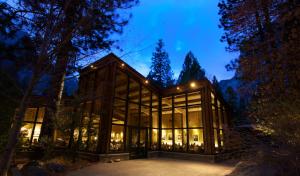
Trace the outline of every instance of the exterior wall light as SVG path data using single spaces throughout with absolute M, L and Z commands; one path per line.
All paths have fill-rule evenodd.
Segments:
M 89 67 L 92 69 L 96 69 L 98 68 L 92 65 Z
M 145 80 L 145 83 L 148 84 L 150 82 L 147 80 Z
M 180 87 L 178 86 L 175 88 L 178 90 L 180 90 Z
M 196 83 L 195 82 L 191 82 L 190 85 L 190 87 L 195 88 L 196 87 Z
M 122 62 L 121 67 L 124 67 L 126 65 L 123 63 Z

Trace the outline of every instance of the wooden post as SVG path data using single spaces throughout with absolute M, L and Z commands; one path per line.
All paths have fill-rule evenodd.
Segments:
M 211 97 L 210 92 L 207 86 L 203 88 L 201 92 L 202 102 L 203 116 L 204 128 L 204 150 L 205 154 L 213 154 L 214 150 L 213 133 L 212 114 L 212 110 Z

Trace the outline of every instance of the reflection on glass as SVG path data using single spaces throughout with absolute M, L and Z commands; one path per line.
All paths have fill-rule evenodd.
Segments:
M 182 108 L 174 108 L 174 128 L 186 128 L 186 108 L 184 107 L 180 107 Z
M 111 137 L 110 146 L 110 150 L 113 151 L 122 151 L 123 149 L 123 139 L 124 127 L 122 126 L 116 125 L 112 125 Z
M 203 134 L 203 129 L 189 129 L 189 150 L 190 152 L 194 152 L 198 153 L 203 152 L 204 147 Z
M 180 94 L 182 95 L 178 95 L 174 97 L 174 106 L 177 107 L 185 107 L 186 105 L 186 101 L 185 94 Z
M 162 150 L 169 151 L 173 150 L 172 149 L 173 142 L 172 135 L 172 130 L 164 130 L 163 128 L 162 132 L 161 141 L 161 146 Z

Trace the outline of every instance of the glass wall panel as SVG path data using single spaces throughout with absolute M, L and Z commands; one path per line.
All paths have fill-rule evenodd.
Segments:
M 203 127 L 202 114 L 202 108 L 199 106 L 189 106 L 188 109 L 188 116 L 189 124 L 188 122 L 189 128 L 199 127 Z
M 91 115 L 91 121 L 90 132 L 89 147 L 88 151 L 96 151 L 97 144 L 98 140 L 99 132 L 100 121 L 101 111 L 101 103 L 100 99 L 98 99 L 94 101 L 94 106 L 93 111 Z
M 162 98 L 162 109 L 168 109 L 172 108 L 172 97 L 165 97 L 167 98 Z
M 39 123 L 43 122 L 43 120 L 45 113 L 45 109 L 46 108 L 42 107 L 40 109 L 39 107 L 38 113 L 37 122 L 41 122 Z
M 151 92 L 147 88 L 143 86 L 142 89 L 142 103 L 141 101 L 142 105 L 150 106 L 151 94 Z
M 119 99 L 115 98 L 114 102 L 113 111 L 112 123 L 115 124 L 124 124 L 125 120 L 126 112 L 126 101 Z
M 139 124 L 139 105 L 134 103 L 129 103 L 128 112 L 128 120 L 127 124 L 131 126 L 138 126 Z
M 88 137 L 89 121 L 90 120 L 89 116 L 91 109 L 91 103 L 90 101 L 86 103 L 83 109 L 82 123 L 81 136 L 81 144 L 79 148 L 81 150 L 85 150 L 87 146 Z
M 212 115 L 213 119 L 212 117 L 213 121 L 213 128 L 218 128 L 217 124 L 218 118 L 217 118 L 215 106 L 212 106 Z
M 167 151 L 171 151 L 172 149 L 173 142 L 172 131 L 171 129 L 169 130 L 162 129 L 161 144 L 161 149 Z
M 152 107 L 156 109 L 159 109 L 159 101 L 158 96 L 154 93 L 152 93 Z
M 177 128 L 186 128 L 186 108 L 184 107 L 177 107 L 179 108 L 174 108 L 174 127 Z
M 151 150 L 157 150 L 158 148 L 158 136 L 159 132 L 158 134 L 158 129 L 152 129 L 152 139 L 151 146 Z
M 169 110 L 163 110 L 162 113 L 162 128 L 172 128 L 172 113 L 171 109 Z
M 174 106 L 177 107 L 185 107 L 186 105 L 186 99 L 185 94 L 180 94 L 182 95 L 178 95 L 174 97 Z
M 123 99 L 127 99 L 127 90 L 128 76 L 124 73 L 122 71 L 118 70 L 116 74 L 116 80 L 115 93 L 115 97 L 118 97 Z
M 25 114 L 24 121 L 33 122 L 35 121 L 36 111 L 37 113 L 37 108 L 27 108 L 25 112 Z
M 159 128 L 159 114 L 158 109 L 152 108 L 152 128 Z
M 194 152 L 198 153 L 203 152 L 204 148 L 203 133 L 203 129 L 189 129 L 189 150 L 190 152 Z
M 219 146 L 218 143 L 218 133 L 217 129 L 214 129 L 214 144 L 217 151 Z
M 132 103 L 133 102 L 139 103 L 140 95 L 140 84 L 136 81 L 132 79 L 130 79 L 130 83 L 129 86 L 130 84 L 129 93 L 129 99 Z
M 201 103 L 201 96 L 200 92 L 192 92 L 194 93 L 189 93 L 188 96 L 188 105 L 200 105 Z
M 182 152 L 186 151 L 187 139 L 187 130 L 185 129 L 175 129 L 174 132 L 175 137 L 174 142 L 175 140 L 174 149 L 175 151 Z
M 220 106 L 218 109 L 218 114 L 219 124 L 219 128 L 222 129 L 223 129 L 223 122 L 222 115 L 223 117 L 222 112 L 222 110 Z
M 32 135 L 33 129 L 33 125 L 35 124 L 31 123 L 23 123 L 22 128 L 21 126 L 20 137 L 20 143 L 22 147 L 29 147 L 30 145 L 30 140 Z
M 113 151 L 122 151 L 123 149 L 123 138 L 124 130 L 124 126 L 118 125 L 112 125 L 111 137 L 110 150 Z
M 146 106 L 141 106 L 141 124 L 140 122 L 141 127 L 150 127 L 150 108 Z

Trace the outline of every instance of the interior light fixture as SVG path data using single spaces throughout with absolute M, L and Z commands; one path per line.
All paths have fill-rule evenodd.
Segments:
M 195 82 L 191 82 L 190 85 L 190 87 L 195 88 L 196 87 L 196 83 Z

